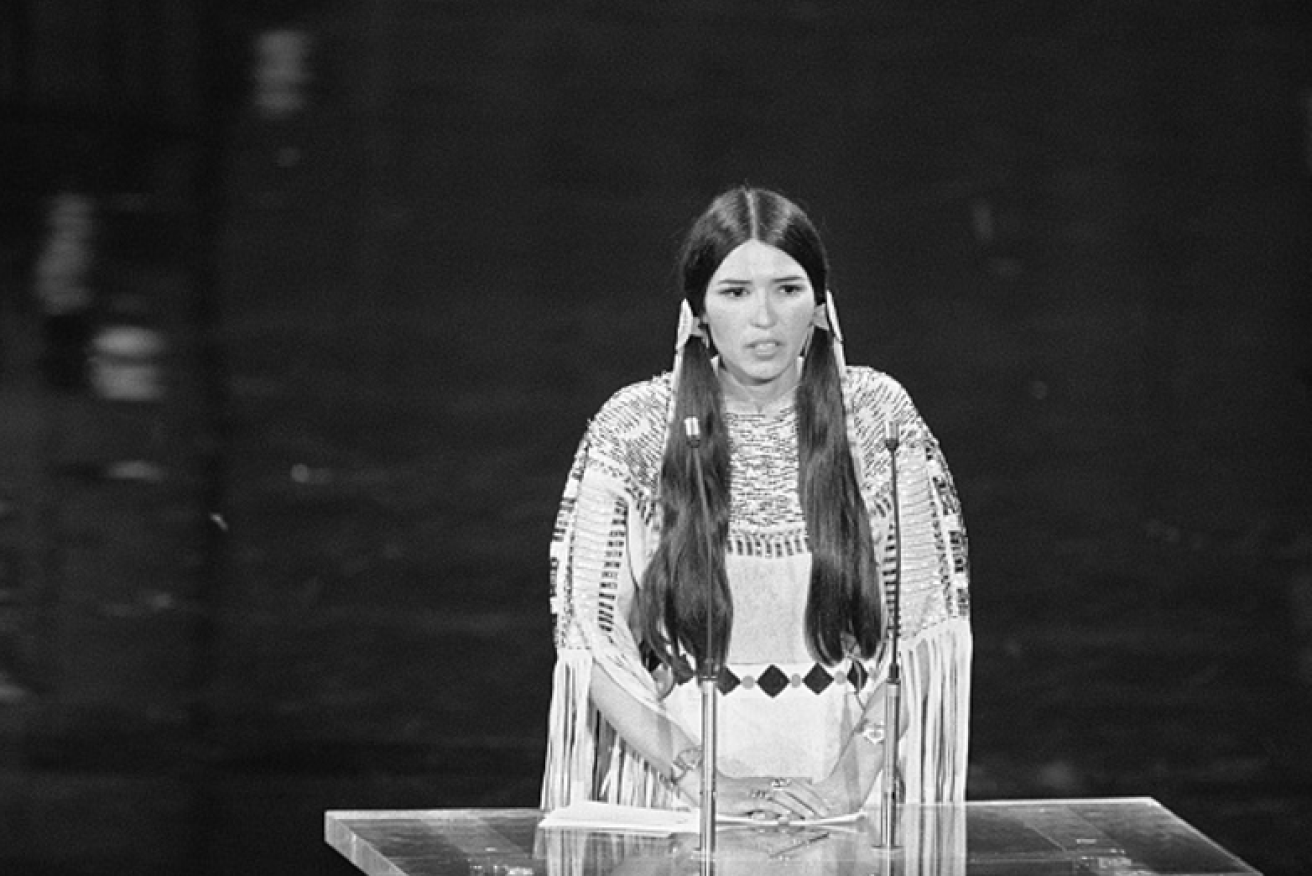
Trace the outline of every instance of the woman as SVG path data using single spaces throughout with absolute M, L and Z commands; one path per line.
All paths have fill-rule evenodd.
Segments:
M 690 230 L 680 258 L 683 300 L 674 371 L 616 392 L 590 423 L 570 472 L 552 544 L 552 600 L 557 654 L 542 805 L 549 810 L 584 798 L 652 807 L 696 806 L 700 791 L 700 690 L 690 680 L 703 655 L 709 613 L 719 692 L 717 807 L 721 814 L 784 818 L 829 816 L 857 810 L 878 791 L 883 769 L 884 679 L 888 662 L 887 580 L 901 569 L 902 779 L 908 802 L 956 801 L 964 796 L 971 645 L 965 535 L 953 486 L 936 442 L 899 384 L 875 370 L 845 366 L 822 242 L 806 214 L 778 193 L 743 187 L 718 196 Z M 896 559 L 887 433 L 901 436 L 897 459 L 901 558 Z M 708 520 L 703 517 L 693 453 L 701 454 Z M 691 448 L 682 424 L 695 416 L 701 444 Z

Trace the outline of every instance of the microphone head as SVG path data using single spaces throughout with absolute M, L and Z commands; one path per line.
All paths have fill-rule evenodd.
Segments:
M 885 431 L 884 442 L 887 448 L 891 450 L 896 449 L 900 443 L 900 421 L 890 418 L 885 421 Z
M 695 416 L 691 416 L 684 419 L 684 431 L 689 444 L 694 447 L 698 447 L 700 440 L 700 429 L 698 420 Z

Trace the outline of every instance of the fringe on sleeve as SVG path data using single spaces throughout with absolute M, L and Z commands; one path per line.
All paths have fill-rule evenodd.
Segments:
M 592 658 L 585 649 L 565 649 L 558 652 L 553 675 L 553 692 L 548 719 L 547 747 L 541 801 L 542 809 L 549 811 L 574 801 L 590 799 L 596 749 L 588 719 Z
M 566 484 L 551 545 L 551 606 L 554 617 L 557 657 L 554 670 L 541 805 L 547 811 L 581 800 L 598 800 L 629 805 L 664 807 L 675 805 L 677 797 L 666 781 L 617 734 L 590 701 L 592 674 L 599 666 L 642 707 L 660 712 L 659 698 L 624 617 L 624 606 L 635 585 L 635 554 L 642 556 L 646 525 L 626 482 L 626 470 L 609 446 L 605 451 L 595 446 L 627 428 L 645 435 L 628 420 L 636 416 L 632 407 L 609 405 L 591 425 L 578 450 Z M 659 445 L 654 444 L 649 453 L 658 459 Z
M 960 617 L 939 624 L 924 634 L 903 655 L 903 698 L 912 706 L 914 714 L 902 742 L 902 773 L 907 803 L 944 803 L 964 800 L 967 769 L 970 681 L 973 636 L 968 621 Z
M 664 808 L 680 805 L 668 782 L 624 742 L 590 703 L 589 690 L 595 658 L 587 649 L 563 649 L 558 654 L 553 676 L 553 694 L 549 715 L 548 742 L 540 807 L 548 811 L 582 800 L 599 800 L 624 805 Z
M 966 535 L 953 482 L 938 444 L 900 384 L 875 371 L 853 369 L 852 436 L 881 536 L 883 577 L 889 582 L 897 572 L 900 582 L 900 648 L 904 713 L 909 717 L 899 750 L 907 803 L 944 803 L 964 801 L 968 762 L 970 696 L 973 641 L 969 615 L 969 577 Z M 898 473 L 900 534 L 893 532 L 889 455 L 882 442 L 886 422 L 897 422 L 901 429 Z M 871 669 L 882 680 L 886 657 Z

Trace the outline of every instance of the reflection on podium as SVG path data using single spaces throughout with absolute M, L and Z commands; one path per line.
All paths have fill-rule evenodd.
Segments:
M 958 876 L 966 874 L 965 805 L 933 807 L 908 807 L 903 824 L 905 846 L 890 852 L 880 847 L 877 820 L 868 816 L 838 823 L 793 825 L 722 823 L 717 832 L 716 853 L 709 869 L 716 876 L 761 876 L 772 871 L 819 876 Z M 698 876 L 705 872 L 697 832 L 677 832 L 664 836 L 594 828 L 580 829 L 563 826 L 540 826 L 535 835 L 534 857 L 546 863 L 546 876 Z
M 1199 876 L 1246 876 L 1257 872 L 1150 798 L 1092 800 L 971 802 L 963 804 L 907 805 L 902 813 L 902 846 L 890 851 L 882 848 L 877 811 L 838 823 L 782 825 L 720 822 L 714 859 L 701 859 L 695 813 L 681 821 L 628 823 L 622 812 L 607 823 L 594 819 L 569 823 L 534 810 L 459 810 L 326 813 L 326 841 L 369 876 L 704 876 L 770 876 L 783 873 L 810 876 L 999 876 L 1195 874 Z

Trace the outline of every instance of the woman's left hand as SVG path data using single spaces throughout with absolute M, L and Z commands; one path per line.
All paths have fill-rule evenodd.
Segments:
M 823 804 L 829 815 L 833 816 L 850 814 L 859 811 L 865 804 L 869 788 L 860 787 L 844 775 L 835 773 L 818 782 L 810 783 L 813 793 L 822 800 Z

